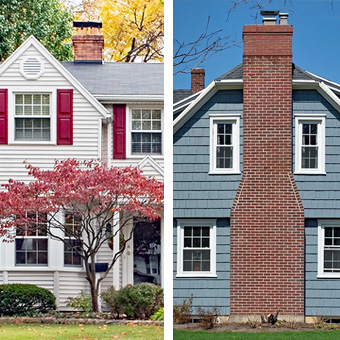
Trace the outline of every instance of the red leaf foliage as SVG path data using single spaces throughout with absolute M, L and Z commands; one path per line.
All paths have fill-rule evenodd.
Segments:
M 53 170 L 43 170 L 27 164 L 26 167 L 29 173 L 35 180 L 27 184 L 22 182 L 10 180 L 8 184 L 3 185 L 7 190 L 0 192 L 0 234 L 10 237 L 9 228 L 27 223 L 27 212 L 36 212 L 44 214 L 55 213 L 61 210 L 77 207 L 77 211 L 100 215 L 102 211 L 114 212 L 114 211 L 131 213 L 148 218 L 152 220 L 158 218 L 164 196 L 164 187 L 162 183 L 152 178 L 145 177 L 138 168 L 119 168 L 115 167 L 109 168 L 97 161 L 80 161 L 73 159 L 68 159 L 63 161 L 56 161 Z

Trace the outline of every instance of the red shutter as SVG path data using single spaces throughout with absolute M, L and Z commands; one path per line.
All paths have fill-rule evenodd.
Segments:
M 57 145 L 73 145 L 73 89 L 63 89 L 61 90 L 57 90 Z
M 0 144 L 8 144 L 8 90 L 6 89 L 0 89 Z
M 114 159 L 126 159 L 126 105 L 113 105 L 113 116 L 114 120 L 113 125 L 113 153 Z

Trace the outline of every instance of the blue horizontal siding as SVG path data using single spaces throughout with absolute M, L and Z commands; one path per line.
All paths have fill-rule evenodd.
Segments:
M 182 304 L 184 299 L 188 299 L 193 294 L 193 300 L 194 314 L 197 307 L 210 308 L 217 306 L 219 309 L 222 315 L 229 315 L 230 311 L 230 224 L 229 219 L 217 219 L 216 252 L 216 264 L 217 278 L 176 278 L 177 268 L 177 224 L 175 219 L 174 224 L 173 238 L 174 250 L 174 284 L 173 294 L 174 298 L 174 305 L 178 304 Z
M 241 175 L 209 175 L 209 168 L 210 120 L 209 115 L 219 113 L 242 114 L 243 110 L 243 95 L 241 90 L 223 90 L 218 92 L 193 115 L 174 136 L 174 162 L 173 166 L 174 172 L 174 216 L 185 218 L 222 218 L 230 216 L 230 209 L 237 191 L 241 177 Z M 241 144 L 240 149 L 241 155 L 241 170 L 242 164 L 243 138 L 241 137 Z M 240 127 L 242 137 L 243 126 L 243 121 L 241 117 Z
M 340 114 L 315 90 L 295 90 L 293 93 L 293 113 L 316 114 L 326 114 L 326 175 L 294 175 L 296 183 L 305 211 L 305 218 L 340 218 Z M 295 160 L 295 125 L 293 131 L 293 163 Z
M 307 219 L 305 223 L 305 303 L 305 315 L 320 316 L 340 316 L 340 279 L 318 278 L 317 279 L 318 267 L 318 223 L 316 219 Z

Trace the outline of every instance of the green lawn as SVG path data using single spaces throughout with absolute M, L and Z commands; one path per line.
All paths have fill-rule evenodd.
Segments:
M 218 340 L 222 339 L 243 340 L 307 340 L 331 340 L 340 338 L 340 331 L 302 331 L 268 332 L 264 332 L 258 333 L 254 332 L 250 333 L 242 332 L 222 332 L 200 331 L 188 331 L 174 330 L 174 335 L 173 340 Z
M 38 324 L 25 324 L 21 325 L 11 324 L 0 325 L 0 339 L 9 340 L 30 340 L 34 339 L 47 340 L 112 340 L 116 339 L 137 340 L 163 340 L 163 327 L 155 326 L 144 326 L 132 325 L 128 326 L 108 325 L 107 326 L 101 325 L 52 325 L 46 324 L 42 325 Z

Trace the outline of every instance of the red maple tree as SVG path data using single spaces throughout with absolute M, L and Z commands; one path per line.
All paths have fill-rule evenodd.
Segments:
M 98 296 L 100 284 L 106 277 L 132 237 L 134 228 L 125 239 L 120 236 L 119 249 L 113 249 L 113 255 L 111 260 L 108 264 L 107 270 L 98 277 L 94 266 L 96 255 L 101 247 L 108 242 L 112 242 L 113 237 L 119 237 L 125 225 L 134 218 L 144 218 L 150 220 L 154 220 L 160 217 L 159 213 L 162 209 L 164 194 L 164 187 L 162 183 L 152 178 L 145 177 L 138 168 L 121 168 L 115 167 L 109 168 L 97 161 L 80 161 L 73 159 L 69 159 L 62 161 L 56 161 L 53 170 L 43 170 L 27 164 L 29 175 L 33 176 L 34 180 L 28 183 L 10 180 L 8 184 L 1 185 L 7 190 L 0 192 L 0 234 L 4 241 L 10 242 L 18 235 L 24 235 L 32 228 L 39 228 L 43 232 L 61 241 L 82 259 L 86 272 L 85 276 L 90 285 L 93 311 L 98 311 Z M 77 224 L 71 228 L 60 215 L 61 214 L 76 217 Z M 119 219 L 113 218 L 113 214 L 119 214 Z

